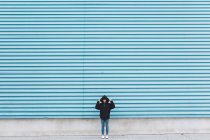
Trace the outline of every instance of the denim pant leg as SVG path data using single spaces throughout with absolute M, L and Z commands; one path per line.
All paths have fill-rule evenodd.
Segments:
M 106 135 L 108 135 L 109 131 L 109 119 L 108 119 L 104 122 L 106 122 Z
M 101 132 L 103 136 L 104 134 L 104 126 L 105 122 L 102 118 L 101 121 Z

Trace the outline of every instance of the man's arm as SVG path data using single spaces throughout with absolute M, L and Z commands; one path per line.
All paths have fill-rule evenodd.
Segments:
M 101 104 L 100 100 L 98 100 L 95 106 L 95 110 L 96 109 L 100 110 L 100 102 Z
M 111 100 L 109 101 L 110 105 L 110 109 L 114 109 L 115 107 L 115 105 L 113 101 Z

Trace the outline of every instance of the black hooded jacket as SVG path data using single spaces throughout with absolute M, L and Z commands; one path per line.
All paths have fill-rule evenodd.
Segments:
M 111 118 L 110 117 L 110 110 L 115 108 L 115 106 L 114 102 L 109 100 L 109 98 L 105 95 L 100 99 L 100 103 L 98 100 L 95 107 L 95 108 L 99 110 L 100 110 L 100 118 L 104 120 Z M 106 99 L 106 103 L 103 103 L 103 99 Z

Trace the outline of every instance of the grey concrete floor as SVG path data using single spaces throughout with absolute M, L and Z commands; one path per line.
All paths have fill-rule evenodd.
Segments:
M 210 133 L 208 134 L 170 134 L 152 135 L 116 135 L 110 135 L 109 140 L 210 140 Z M 8 137 L 4 136 L 6 137 L 0 137 L 0 140 L 97 140 L 102 138 L 99 136 L 36 136 L 38 137 L 34 136 L 20 137 L 21 136 L 15 137 Z

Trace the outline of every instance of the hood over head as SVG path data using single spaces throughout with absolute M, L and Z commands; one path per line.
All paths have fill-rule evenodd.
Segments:
M 103 99 L 106 99 L 106 102 L 109 102 L 109 98 L 105 95 L 101 97 L 100 101 L 103 102 Z

